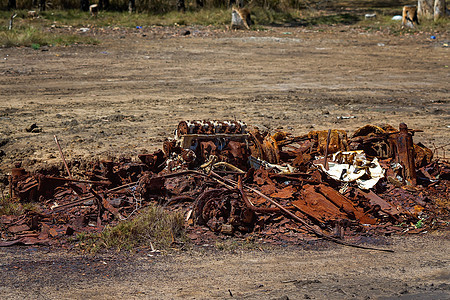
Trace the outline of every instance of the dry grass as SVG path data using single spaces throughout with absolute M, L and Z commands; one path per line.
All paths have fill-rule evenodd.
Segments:
M 0 199 L 0 216 L 3 215 L 19 215 L 23 212 L 23 208 L 21 204 L 15 201 L 8 196 L 10 195 L 4 196 L 2 195 Z
M 37 203 L 20 203 L 17 199 L 13 199 L 8 195 L 2 195 L 4 194 L 0 195 L 0 216 L 3 215 L 14 215 L 18 216 L 23 214 L 24 212 L 29 210 L 32 211 L 39 211 L 39 207 Z
M 154 247 L 159 250 L 168 249 L 175 242 L 183 242 L 187 241 L 184 228 L 184 219 L 182 213 L 173 213 L 165 211 L 162 207 L 150 206 L 141 211 L 137 216 L 130 220 L 124 221 L 113 227 L 107 227 L 101 235 L 101 241 L 106 248 L 110 248 L 132 250 L 141 247 Z

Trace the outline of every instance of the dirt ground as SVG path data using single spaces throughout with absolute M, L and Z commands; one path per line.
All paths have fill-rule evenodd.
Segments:
M 377 125 L 407 123 L 410 128 L 424 130 L 415 135 L 415 140 L 431 148 L 445 147 L 448 158 L 450 131 L 449 106 L 449 62 L 448 34 L 431 41 L 429 32 L 411 35 L 391 35 L 384 32 L 369 32 L 345 26 L 323 28 L 285 27 L 269 28 L 265 31 L 233 32 L 204 27 L 182 28 L 145 28 L 140 30 L 92 29 L 88 33 L 101 41 L 100 45 L 40 48 L 0 49 L 0 178 L 4 183 L 14 162 L 19 161 L 28 169 L 61 163 L 53 135 L 57 135 L 68 161 L 125 155 L 135 157 L 138 153 L 158 149 L 182 119 L 236 119 L 271 129 L 282 128 L 297 134 L 328 128 L 346 129 L 350 133 L 368 123 Z M 449 299 L 450 263 L 448 234 L 390 238 L 387 246 L 396 250 L 395 254 L 361 250 L 331 245 L 311 249 L 295 248 L 229 252 L 201 251 L 150 257 L 145 254 L 128 257 L 105 255 L 93 258 L 30 247 L 0 249 L 0 298 L 71 298 L 232 299 L 274 299 L 285 296 L 291 299 Z M 42 130 L 33 134 L 24 130 L 34 123 Z M 188 28 L 190 35 L 182 35 Z
M 448 237 L 431 235 L 418 237 L 413 236 L 389 239 L 384 247 L 395 249 L 395 253 L 377 252 L 327 244 L 311 249 L 296 247 L 248 250 L 229 251 L 199 250 L 155 256 L 144 253 L 128 256 L 106 254 L 90 257 L 59 251 L 55 252 L 41 248 L 0 248 L 0 298 L 5 299 L 418 299 L 450 299 L 450 242 Z

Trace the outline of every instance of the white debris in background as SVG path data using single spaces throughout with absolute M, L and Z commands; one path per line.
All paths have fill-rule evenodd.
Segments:
M 249 162 L 250 166 L 256 169 L 256 170 L 260 168 L 260 167 L 264 167 L 266 169 L 271 169 L 275 171 L 275 173 L 285 173 L 287 174 L 292 173 L 298 171 L 294 167 L 288 164 L 285 166 L 280 166 L 282 165 L 268 163 L 268 162 L 252 156 L 249 157 Z
M 396 15 L 392 17 L 392 20 L 399 21 L 403 20 L 402 19 L 402 16 L 400 15 Z
M 367 160 L 365 154 L 362 150 L 355 151 L 339 152 L 335 153 L 330 161 L 328 161 L 328 171 L 321 163 L 315 164 L 315 165 L 321 168 L 327 175 L 336 180 L 344 182 L 356 182 L 359 188 L 364 189 L 369 189 L 376 185 L 376 184 L 384 175 L 384 171 L 379 163 L 377 158 L 375 158 L 371 161 Z M 361 178 L 366 175 L 364 179 Z

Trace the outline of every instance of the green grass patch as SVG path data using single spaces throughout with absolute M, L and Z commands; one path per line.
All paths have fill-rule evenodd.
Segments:
M 205 8 L 201 10 L 189 10 L 183 13 L 182 12 L 172 11 L 162 14 L 148 13 L 133 13 L 104 11 L 100 12 L 97 18 L 92 18 L 88 13 L 77 10 L 57 11 L 47 11 L 41 13 L 42 20 L 37 19 L 32 22 L 50 25 L 51 24 L 79 27 L 85 27 L 89 26 L 100 27 L 123 27 L 134 28 L 137 26 L 156 26 L 191 25 L 201 25 L 206 26 L 210 25 L 219 26 L 229 25 L 231 22 L 231 10 L 227 8 Z M 252 19 L 256 25 L 273 25 L 289 23 L 295 25 L 344 24 L 351 24 L 357 22 L 359 17 L 349 14 L 340 14 L 326 15 L 318 11 L 288 9 L 284 10 L 266 9 L 259 7 L 252 7 Z
M 75 247 L 80 251 L 94 254 L 98 252 L 100 249 L 104 248 L 104 246 L 101 240 L 101 234 L 97 233 L 88 233 L 82 232 L 80 233 L 79 233 L 74 237 L 69 238 L 69 241 L 74 243 Z
M 52 25 L 59 26 L 88 27 L 119 27 L 134 28 L 137 26 L 162 26 L 185 25 L 201 25 L 206 26 L 210 25 L 219 26 L 229 25 L 231 22 L 231 9 L 225 8 L 205 8 L 201 10 L 190 10 L 184 12 L 171 11 L 163 14 L 151 13 L 136 13 L 130 14 L 126 12 L 101 11 L 96 18 L 91 17 L 89 13 L 78 10 L 55 10 L 40 12 L 40 17 L 36 19 L 28 19 L 25 11 L 17 11 L 17 16 L 14 20 L 15 26 L 43 28 L 47 28 Z M 263 25 L 289 23 L 299 19 L 298 18 L 301 14 L 299 10 L 290 10 L 282 11 L 270 9 L 264 9 L 260 7 L 251 8 L 253 23 Z M 0 12 L 0 24 L 4 24 L 3 29 L 7 27 L 10 12 Z
M 150 247 L 152 246 L 158 250 L 164 250 L 170 248 L 174 242 L 186 242 L 187 238 L 185 234 L 184 223 L 184 218 L 182 213 L 174 213 L 165 211 L 162 207 L 150 206 L 141 211 L 136 217 L 130 220 L 123 221 L 113 227 L 106 227 L 100 237 L 103 246 L 107 248 L 113 248 L 119 250 L 132 250 L 141 247 Z
M 31 47 L 36 50 L 43 46 L 51 45 L 56 46 L 78 44 L 98 44 L 97 40 L 90 37 L 76 35 L 66 34 L 50 33 L 34 27 L 19 27 L 12 30 L 0 30 L 0 47 L 15 47 L 22 46 Z
M 2 194 L 0 201 L 0 215 L 19 215 L 23 213 L 24 211 L 23 206 L 18 202 L 13 199 L 11 199 L 9 195 L 3 196 Z
M 63 28 L 71 26 L 75 28 L 86 27 L 91 28 L 110 27 L 129 28 L 157 26 L 195 25 L 212 26 L 223 28 L 231 24 L 231 9 L 221 8 L 188 9 L 185 13 L 174 11 L 159 14 L 155 13 L 134 13 L 111 11 L 101 11 L 97 18 L 90 17 L 89 13 L 78 10 L 52 10 L 41 12 L 39 18 L 29 19 L 26 10 L 16 12 L 17 16 L 14 20 L 14 28 L 11 32 L 6 29 L 11 12 L 0 11 L 0 47 L 27 46 L 39 49 L 41 47 L 47 45 L 95 44 L 99 42 L 88 35 L 72 34 L 57 33 L 52 33 L 49 29 L 50 27 Z M 349 25 L 369 31 L 382 31 L 395 35 L 420 31 L 431 32 L 448 32 L 450 18 L 445 18 L 437 21 L 437 22 L 422 20 L 420 25 L 414 29 L 401 28 L 401 21 L 392 21 L 392 16 L 401 14 L 402 7 L 389 5 L 369 6 L 370 1 L 366 1 L 362 7 L 351 7 L 353 10 L 345 10 L 336 8 L 324 10 L 308 9 L 270 9 L 257 6 L 252 7 L 253 30 L 264 30 L 264 26 L 291 26 L 308 27 Z M 373 19 L 364 19 L 365 13 L 376 13 L 377 17 Z
M 171 11 L 163 14 L 149 13 L 134 13 L 110 11 L 101 11 L 96 18 L 91 17 L 89 13 L 78 10 L 58 10 L 44 11 L 39 13 L 39 18 L 35 19 L 28 19 L 26 16 L 26 11 L 17 11 L 17 16 L 14 20 L 14 24 L 22 26 L 48 27 L 52 25 L 61 26 L 88 27 L 123 27 L 134 28 L 137 26 L 151 26 L 155 25 L 172 26 L 176 24 L 183 25 L 220 25 L 229 24 L 231 20 L 230 10 L 223 8 L 212 8 L 208 9 L 187 11 L 184 13 L 175 11 Z M 0 27 L 6 28 L 11 12 L 0 12 Z
M 3 215 L 13 215 L 17 216 L 21 215 L 27 211 L 39 211 L 39 205 L 36 203 L 20 203 L 17 199 L 13 199 L 8 195 L 1 195 L 0 202 L 0 216 Z

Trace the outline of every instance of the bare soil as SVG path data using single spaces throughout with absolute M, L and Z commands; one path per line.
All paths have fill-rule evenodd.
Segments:
M 158 255 L 142 252 L 135 255 L 105 254 L 92 257 L 61 251 L 53 251 L 42 248 L 0 248 L 0 298 L 5 299 L 422 299 L 449 299 L 450 295 L 450 242 L 448 237 L 430 235 L 397 237 L 386 241 L 395 253 L 377 252 L 327 244 L 306 248 L 294 247 L 228 251 L 203 250 L 199 249 L 187 252 Z
M 36 50 L 25 48 L 0 49 L 0 178 L 5 184 L 13 162 L 20 161 L 29 169 L 61 163 L 52 135 L 57 135 L 68 161 L 105 157 L 132 156 L 161 147 L 162 141 L 171 135 L 179 121 L 189 119 L 236 119 L 272 129 L 282 128 L 297 134 L 329 128 L 345 129 L 350 133 L 368 123 L 377 125 L 407 123 L 410 128 L 424 130 L 415 136 L 415 142 L 421 142 L 432 149 L 445 146 L 448 156 L 450 132 L 449 105 L 449 62 L 448 33 L 432 40 L 426 31 L 408 35 L 394 35 L 383 32 L 369 32 L 346 26 L 320 28 L 288 27 L 269 28 L 265 31 L 234 32 L 206 27 L 123 29 L 92 29 L 86 33 L 100 39 L 101 45 L 85 46 L 53 47 Z M 275 299 L 286 295 L 290 299 L 442 299 L 449 298 L 450 268 L 449 240 L 447 234 L 389 238 L 386 246 L 396 250 L 394 254 L 361 250 L 326 244 L 310 248 L 274 248 L 259 250 L 239 250 L 235 253 L 198 250 L 167 255 L 149 256 L 145 253 L 131 256 L 112 254 L 87 257 L 65 252 L 29 247 L 0 249 L 0 298 L 74 298 L 225 299 Z M 34 133 L 25 131 L 34 122 L 42 131 Z M 181 34 L 190 29 L 190 36 Z

